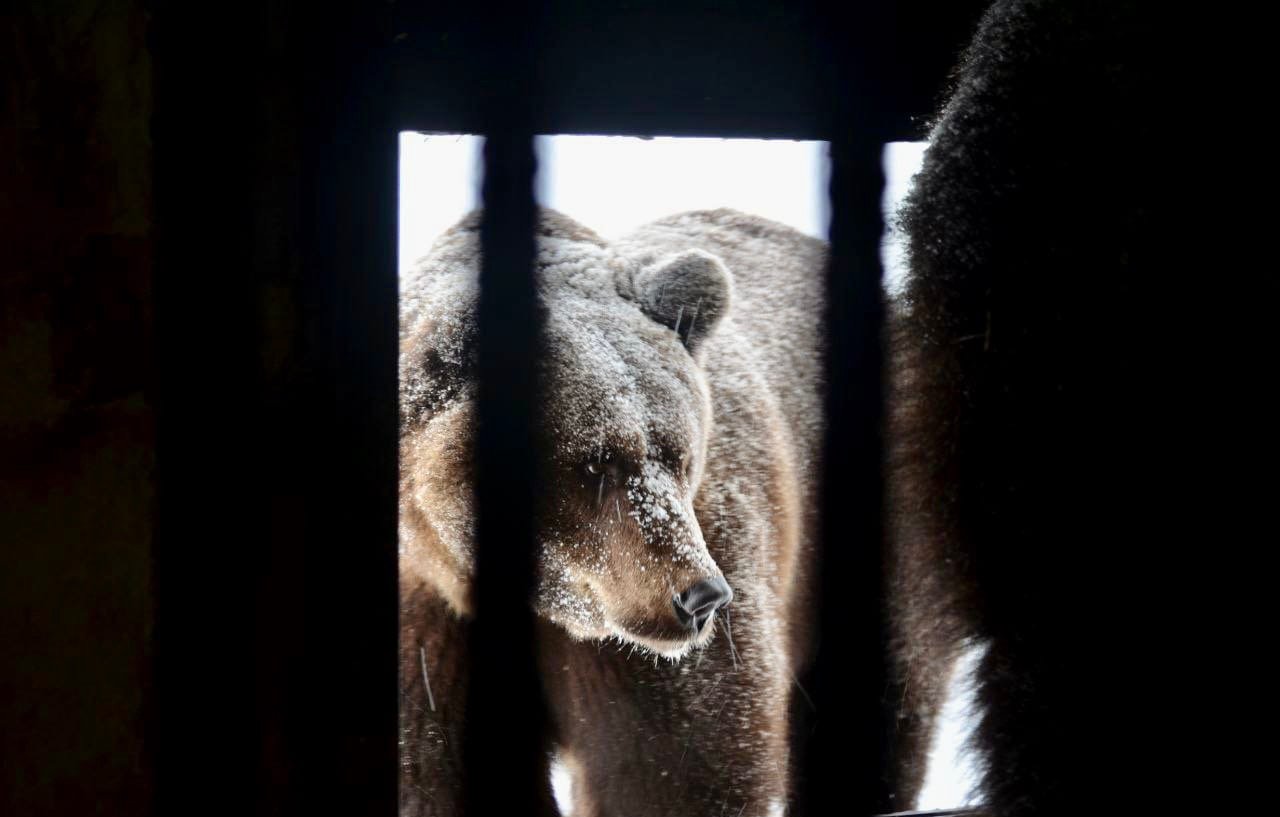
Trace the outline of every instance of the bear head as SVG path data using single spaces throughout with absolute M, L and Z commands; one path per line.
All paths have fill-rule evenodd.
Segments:
M 674 659 L 711 638 L 716 613 L 733 595 L 707 548 L 692 505 L 704 471 L 713 415 L 699 353 L 730 305 L 731 277 L 719 259 L 697 249 L 664 257 L 624 258 L 591 231 L 554 212 L 542 211 L 538 233 L 537 290 L 545 325 L 540 359 L 539 476 L 536 526 L 538 545 L 536 611 L 580 639 L 616 639 Z M 402 284 L 400 557 L 402 574 L 425 580 L 463 617 L 471 612 L 474 513 L 472 482 L 475 405 L 475 327 L 479 261 L 478 214 L 473 214 L 444 235 Z

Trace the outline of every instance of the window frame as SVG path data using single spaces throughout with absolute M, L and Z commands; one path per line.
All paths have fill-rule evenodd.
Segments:
M 512 287 L 529 260 L 533 241 L 500 240 L 528 220 L 532 205 L 532 137 L 540 132 L 821 139 L 832 145 L 829 387 L 825 530 L 826 541 L 880 541 L 880 147 L 886 141 L 918 138 L 942 93 L 943 81 L 984 4 L 963 2 L 943 11 L 921 1 L 859 6 L 856 20 L 837 2 L 787 8 L 768 2 L 585 5 L 561 0 L 535 18 L 532 4 L 461 4 L 447 9 L 349 3 L 305 15 L 274 4 L 230 21 L 175 3 L 156 3 L 151 34 L 156 65 L 158 474 L 156 570 L 155 695 L 147 715 L 158 811 L 186 809 L 216 767 L 222 783 L 206 805 L 386 815 L 397 810 L 397 340 L 396 189 L 400 130 L 495 133 L 487 184 L 486 282 Z M 881 697 L 886 675 L 878 548 L 827 548 L 823 596 L 817 665 L 805 685 L 823 713 L 796 785 L 811 814 L 828 801 L 865 814 L 888 810 L 890 721 Z M 481 458 L 500 455 L 527 429 L 528 383 L 516 380 L 516 391 L 497 395 L 511 435 L 481 450 Z M 531 543 L 527 518 L 505 503 L 501 533 Z M 470 740 L 490 747 L 512 724 L 478 718 Z M 496 616 L 523 632 L 532 627 L 527 606 L 509 603 Z M 521 490 L 518 481 L 480 489 L 480 507 Z M 528 574 L 511 573 L 493 598 L 511 599 Z M 481 344 L 502 328 L 499 317 L 481 318 Z M 509 373 L 517 359 L 496 357 L 486 377 Z M 481 522 L 481 564 L 493 536 Z M 511 752 L 511 774 L 520 780 L 521 752 Z M 522 688 L 535 689 L 527 655 Z M 498 708 L 493 689 L 472 691 Z

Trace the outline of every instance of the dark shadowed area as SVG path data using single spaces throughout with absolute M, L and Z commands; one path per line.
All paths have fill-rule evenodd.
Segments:
M 153 372 L 154 236 L 150 134 L 153 68 L 146 42 L 147 20 L 141 3 L 72 2 L 59 5 L 6 3 L 0 19 L 0 76 L 5 102 L 0 125 L 0 334 L 0 735 L 0 813 L 147 813 L 152 774 L 144 741 L 152 674 L 152 554 L 156 492 Z
M 163 0 L 15 2 L 0 14 L 0 247 L 0 814 L 393 814 L 397 808 L 396 409 L 396 132 L 506 130 L 489 191 L 511 209 L 484 229 L 517 272 L 526 249 L 502 238 L 528 224 L 529 136 L 536 132 L 723 135 L 826 139 L 833 144 L 833 418 L 827 486 L 828 542 L 879 541 L 879 306 L 875 281 L 880 143 L 922 137 L 978 16 L 976 3 L 855 4 L 853 22 L 844 4 L 551 4 L 539 28 L 494 27 L 500 5 L 231 3 L 214 10 Z M 1249 285 L 1228 304 L 1208 247 L 1225 234 L 1181 230 L 1177 210 L 1197 211 L 1180 175 L 1204 169 L 1168 99 L 1182 95 L 1184 63 L 1204 61 L 1192 39 L 1174 55 L 1156 47 L 1146 3 L 1021 3 L 1037 26 L 987 20 L 987 39 L 965 61 L 909 231 L 924 280 L 910 289 L 934 406 L 917 432 L 957 458 L 923 464 L 932 518 L 976 547 L 940 540 L 956 579 L 953 612 L 993 645 L 980 666 L 989 785 L 1000 814 L 1087 813 L 1098 798 L 1139 811 L 1218 784 L 1204 753 L 1245 754 L 1223 735 L 1196 742 L 1190 723 L 1239 721 L 1266 702 L 1200 685 L 1186 665 L 1252 678 L 1210 576 L 1220 564 L 1261 576 L 1245 558 L 1270 540 L 1243 524 L 1250 509 L 1227 485 L 1265 458 L 1250 432 L 1257 349 L 1233 337 L 1262 287 Z M 817 675 L 802 679 L 817 703 L 794 774 L 808 814 L 888 808 L 921 770 L 893 768 L 885 749 L 916 739 L 885 707 L 905 693 L 879 648 L 886 642 L 877 550 L 829 547 Z M 492 780 L 538 782 L 525 764 L 534 741 L 501 741 L 539 719 L 533 686 L 503 687 L 516 673 L 501 621 L 486 630 L 484 695 L 502 704 L 465 749 L 498 765 L 471 783 L 477 804 L 510 799 Z M 519 617 L 522 576 L 510 570 L 490 607 Z M 522 439 L 495 398 L 493 457 Z M 520 541 L 527 528 L 517 514 L 490 520 L 489 539 Z M 516 470 L 489 486 L 490 508 L 528 488 Z M 495 302 L 490 323 L 523 329 L 529 316 Z M 1156 163 L 1146 144 L 1186 146 L 1175 166 Z M 1186 719 L 1167 719 L 1169 702 L 1192 702 Z M 539 68 L 511 84 L 513 64 Z

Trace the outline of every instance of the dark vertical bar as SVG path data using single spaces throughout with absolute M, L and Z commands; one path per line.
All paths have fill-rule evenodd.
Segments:
M 255 715 L 254 638 L 254 589 L 265 563 L 261 485 L 251 459 L 263 432 L 255 412 L 262 398 L 257 380 L 251 223 L 251 134 L 233 124 L 249 120 L 253 110 L 252 77 L 259 54 L 257 37 L 236 30 L 237 14 L 206 16 L 185 3 L 156 3 L 149 37 L 155 66 L 155 114 L 153 122 L 157 227 L 156 307 L 157 389 L 157 533 L 154 553 L 155 627 L 152 635 L 155 666 L 147 735 L 156 770 L 155 814 L 221 814 L 250 812 L 257 797 L 254 765 L 259 735 Z M 225 42 L 240 42 L 236 60 L 225 60 Z
M 533 588 L 534 424 L 537 393 L 535 370 L 539 329 L 535 312 L 534 233 L 536 216 L 533 188 L 535 166 L 530 119 L 530 75 L 534 58 L 530 14 L 519 5 L 504 6 L 491 19 L 492 44 L 486 53 L 493 94 L 487 101 L 479 314 L 476 561 L 475 612 L 469 639 L 470 667 L 464 738 L 464 808 L 467 815 L 502 814 L 514 803 L 527 812 L 549 799 L 543 740 L 543 703 L 536 665 L 531 597 Z
M 302 320 L 306 323 L 307 402 L 295 408 L 313 442 L 303 456 L 298 477 L 307 485 L 304 709 L 296 729 L 307 741 L 302 747 L 305 813 L 389 816 L 397 809 L 398 585 L 397 581 L 398 291 L 396 257 L 398 141 L 392 114 L 389 9 L 385 5 L 352 3 L 299 12 L 304 46 L 304 232 Z
M 853 136 L 832 141 L 832 249 L 827 292 L 829 301 L 827 429 L 823 500 L 822 600 L 815 688 L 818 717 L 814 744 L 809 751 L 809 784 L 816 804 L 835 804 L 844 796 L 856 815 L 889 811 L 889 735 L 885 695 L 888 681 L 886 607 L 882 542 L 882 324 L 879 249 L 882 221 L 879 202 L 883 184 L 881 145 Z
M 815 664 L 809 681 L 816 708 L 815 728 L 803 753 L 806 765 L 801 796 L 807 815 L 839 812 L 865 816 L 890 810 L 890 705 L 885 699 L 889 673 L 882 520 L 883 310 L 879 249 L 883 230 L 882 195 L 883 98 L 874 83 L 888 82 L 876 68 L 886 64 L 878 50 L 886 48 L 882 24 L 873 10 L 859 6 L 859 18 L 843 26 L 837 8 L 827 30 L 835 68 L 830 94 L 832 116 L 831 251 L 827 284 L 828 314 L 826 433 L 823 490 L 819 638 Z
M 882 335 L 883 315 L 879 250 L 881 234 L 882 144 L 844 131 L 843 137 L 832 142 L 832 252 L 828 283 L 829 312 L 828 423 L 824 497 L 823 608 L 820 630 L 826 654 L 819 687 L 822 698 L 819 749 L 813 754 L 822 773 L 813 781 L 820 795 L 850 792 L 849 769 L 856 769 L 852 801 L 859 804 L 859 813 L 884 810 L 889 806 L 885 776 L 888 751 L 884 693 L 887 683 L 884 575 L 882 545 Z M 837 744 L 853 747 L 840 762 Z M 819 802 L 836 802 L 824 795 Z

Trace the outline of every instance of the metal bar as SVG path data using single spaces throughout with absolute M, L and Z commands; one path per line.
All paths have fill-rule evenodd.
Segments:
M 487 101 L 481 242 L 476 463 L 476 532 L 475 611 L 469 635 L 469 670 L 463 743 L 465 815 L 503 814 L 510 803 L 538 804 L 551 801 L 545 758 L 543 701 L 536 663 L 534 614 L 531 606 L 535 545 L 533 526 L 535 461 L 533 427 L 538 403 L 536 376 L 539 328 L 535 311 L 534 238 L 536 215 L 533 188 L 535 161 L 528 112 L 532 52 L 528 12 L 516 9 L 495 17 L 491 70 L 502 70 L 510 80 Z
M 884 64 L 884 22 L 874 9 L 863 8 L 853 26 L 833 24 L 828 35 L 835 68 L 828 102 L 832 112 L 831 247 L 827 282 L 827 390 L 822 506 L 822 539 L 817 653 L 807 684 L 816 706 L 813 730 L 801 752 L 805 767 L 799 783 L 802 813 L 823 815 L 838 804 L 842 814 L 867 815 L 892 811 L 891 708 L 885 694 L 890 681 L 882 527 L 883 310 L 879 248 L 884 225 L 881 210 L 883 135 L 888 132 L 883 97 L 885 86 L 876 68 Z
M 818 650 L 811 690 L 819 716 L 808 751 L 807 800 L 811 805 L 850 802 L 850 814 L 883 812 L 889 805 L 889 735 L 884 692 L 888 683 L 881 519 L 881 436 L 882 395 L 880 266 L 878 257 L 881 229 L 880 196 L 883 183 L 879 144 L 851 137 L 832 144 L 832 244 L 828 282 L 827 413 L 823 498 L 823 539 Z

